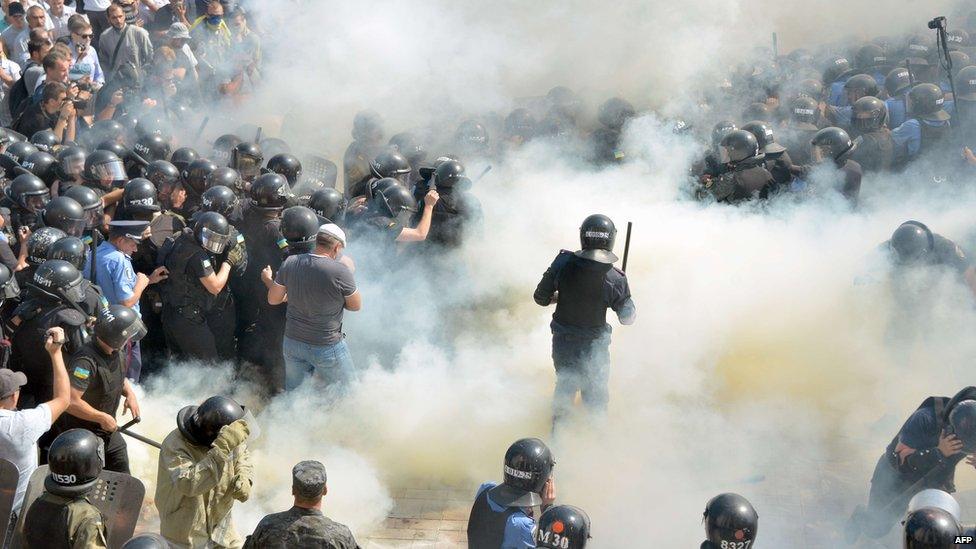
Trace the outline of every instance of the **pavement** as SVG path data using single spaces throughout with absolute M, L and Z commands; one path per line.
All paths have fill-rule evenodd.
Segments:
M 367 535 L 360 543 L 366 549 L 412 548 L 417 549 L 442 549 L 467 547 L 466 538 L 467 520 L 476 486 L 465 488 L 449 487 L 432 483 L 421 487 L 416 486 L 392 489 L 391 494 L 395 501 L 394 508 L 381 526 Z

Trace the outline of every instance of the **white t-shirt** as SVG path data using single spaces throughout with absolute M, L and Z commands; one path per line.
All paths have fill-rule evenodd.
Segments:
M 10 461 L 18 468 L 19 478 L 13 510 L 19 513 L 29 479 L 38 466 L 38 451 L 37 442 L 40 437 L 51 428 L 52 424 L 51 410 L 45 402 L 34 408 L 20 411 L 6 410 L 0 410 L 0 458 Z

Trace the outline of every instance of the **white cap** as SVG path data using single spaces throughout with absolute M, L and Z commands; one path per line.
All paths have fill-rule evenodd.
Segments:
M 344 231 L 337 225 L 333 223 L 327 223 L 329 224 L 324 224 L 319 227 L 318 234 L 322 235 L 326 235 L 336 239 L 345 247 L 346 245 L 346 239 Z

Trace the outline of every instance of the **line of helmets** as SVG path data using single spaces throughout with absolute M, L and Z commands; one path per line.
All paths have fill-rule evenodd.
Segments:
M 0 182 L 4 186 L 0 206 L 9 209 L 11 228 L 44 226 L 78 239 L 102 224 L 104 213 L 102 196 L 119 188 L 124 189 L 114 219 L 151 220 L 154 213 L 167 209 L 187 217 L 198 233 L 205 227 L 195 227 L 202 213 L 215 212 L 229 218 L 244 198 L 255 208 L 283 209 L 281 231 L 290 244 L 309 245 L 321 223 L 332 222 L 343 224 L 349 199 L 335 188 L 338 174 L 336 164 L 321 156 L 306 155 L 302 163 L 283 139 L 268 138 L 254 144 L 230 133 L 219 136 L 214 142 L 208 159 L 189 146 L 172 150 L 165 121 L 151 118 L 136 122 L 132 147 L 125 146 L 129 131 L 115 120 L 98 121 L 76 142 L 59 143 L 51 130 L 40 131 L 28 138 L 6 128 L 0 128 L 0 167 L 4 175 Z M 421 198 L 409 186 L 412 171 L 426 185 L 435 182 L 438 188 L 471 186 L 463 165 L 454 158 L 442 157 L 425 166 L 426 149 L 414 135 L 406 132 L 394 135 L 387 146 L 369 162 L 370 172 L 363 190 L 369 204 L 392 219 L 415 212 Z M 30 261 L 42 260 L 45 249 L 57 239 L 51 230 L 34 233 Z M 477 134 L 485 130 L 477 123 L 467 132 Z M 209 231 L 225 229 L 218 221 Z M 176 199 L 182 190 L 186 198 Z

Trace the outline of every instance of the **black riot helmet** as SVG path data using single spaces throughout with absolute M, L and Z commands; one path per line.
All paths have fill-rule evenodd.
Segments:
M 969 102 L 976 102 L 976 66 L 970 65 L 959 70 L 955 79 L 956 99 Z
M 150 135 L 140 138 L 133 146 L 133 150 L 147 162 L 151 162 L 157 160 L 168 160 L 171 155 L 171 146 L 161 135 Z
M 846 161 L 846 159 L 855 148 L 855 144 L 845 130 L 837 127 L 828 127 L 820 130 L 815 134 L 811 142 L 814 160 L 819 161 L 829 159 L 839 163 Z
M 122 201 L 123 206 L 127 214 L 140 216 L 144 219 L 151 219 L 152 214 L 161 210 L 157 190 L 153 183 L 147 179 L 143 178 L 135 178 L 126 183 L 124 187 Z
M 417 208 L 417 204 L 411 193 L 405 188 L 399 185 L 392 185 L 374 195 L 373 203 L 377 204 L 378 211 L 383 215 L 393 218 L 398 218 L 403 214 L 410 214 L 416 212 Z
M 550 450 L 543 441 L 536 438 L 525 438 L 516 441 L 506 451 L 503 467 L 503 483 L 491 489 L 489 494 L 493 502 L 506 507 L 532 507 L 542 504 L 541 494 L 547 481 L 551 476 L 555 461 Z
M 636 111 L 632 104 L 626 100 L 618 97 L 614 97 L 607 100 L 599 107 L 598 116 L 598 121 L 605 127 L 614 130 L 619 130 L 632 118 L 636 115 Z
M 894 231 L 889 242 L 889 247 L 894 254 L 894 258 L 897 263 L 905 265 L 921 263 L 934 248 L 934 235 L 926 225 L 917 221 L 910 220 L 902 224 Z
M 0 264 L 0 304 L 6 299 L 11 299 L 15 298 L 19 295 L 20 291 L 17 281 L 13 273 L 6 265 Z
M 231 157 L 231 152 L 242 140 L 237 136 L 233 134 L 224 134 L 217 138 L 213 144 L 211 156 L 214 162 L 221 166 L 225 166 L 229 165 Z
M 284 176 L 291 187 L 296 186 L 302 174 L 302 165 L 299 159 L 291 153 L 279 153 L 269 159 L 266 166 L 269 171 Z
M 575 252 L 577 256 L 602 263 L 611 264 L 618 260 L 617 256 L 612 252 L 617 231 L 613 222 L 609 217 L 601 214 L 594 214 L 587 217 L 580 226 L 580 235 L 581 251 Z
M 737 127 L 734 122 L 727 120 L 723 120 L 716 123 L 713 127 L 711 133 L 711 143 L 713 148 L 717 150 L 725 136 L 737 129 Z
M 956 547 L 956 537 L 962 535 L 962 527 L 951 513 L 943 509 L 935 507 L 924 507 L 909 513 L 903 523 L 903 549 L 950 549 Z
M 171 547 L 166 539 L 159 534 L 149 533 L 145 533 L 131 538 L 122 545 L 120 549 L 170 549 Z
M 55 242 L 67 236 L 62 230 L 51 227 L 40 227 L 28 237 L 27 246 L 27 263 L 33 266 L 37 266 L 49 259 L 49 255 L 50 249 Z
M 850 63 L 846 57 L 833 57 L 828 62 L 824 70 L 822 80 L 824 84 L 830 84 L 838 80 L 843 75 L 849 72 L 851 68 Z
M 65 236 L 52 244 L 48 250 L 48 259 L 57 259 L 67 261 L 80 271 L 83 269 L 86 259 L 87 246 L 80 238 L 72 236 Z
M 894 97 L 901 95 L 910 89 L 912 85 L 912 76 L 908 69 L 903 67 L 896 67 L 887 73 L 884 84 L 885 89 L 889 96 Z
M 221 185 L 216 185 L 207 189 L 201 196 L 201 210 L 208 212 L 216 212 L 226 217 L 233 211 L 238 202 L 238 197 L 231 188 Z
M 34 145 L 40 150 L 50 153 L 59 142 L 52 129 L 46 129 L 35 132 L 30 138 L 30 143 Z
M 963 442 L 963 449 L 965 453 L 970 454 L 976 451 L 976 400 L 967 399 L 961 401 L 953 407 L 949 415 L 949 422 L 951 426 L 952 432 L 959 440 Z
M 217 169 L 217 164 L 210 160 L 205 158 L 201 158 L 191 162 L 185 170 L 181 173 L 184 183 L 184 187 L 190 195 L 197 198 L 201 196 L 207 185 L 207 178 L 211 172 Z
M 727 134 L 720 143 L 719 152 L 720 161 L 724 164 L 735 164 L 750 158 L 754 157 L 759 154 L 759 145 L 755 135 L 746 130 L 738 129 Z
M 12 159 L 18 164 L 19 164 L 31 154 L 38 151 L 38 148 L 34 145 L 25 141 L 20 141 L 11 144 L 4 150 L 3 154 Z
M 470 119 L 462 122 L 458 127 L 454 135 L 455 143 L 467 150 L 474 151 L 481 151 L 487 149 L 489 142 L 489 135 L 487 129 L 480 122 Z
M 374 179 L 369 182 L 366 188 L 366 196 L 368 200 L 372 200 L 378 196 L 379 194 L 388 189 L 396 186 L 400 186 L 400 182 L 398 180 L 391 177 L 386 177 L 379 179 Z
M 878 67 L 886 66 L 888 62 L 887 57 L 883 48 L 877 44 L 869 43 L 859 48 L 855 54 L 855 67 L 859 70 L 866 70 Z
M 35 271 L 32 281 L 32 286 L 46 295 L 59 301 L 66 301 L 77 303 L 84 301 L 85 297 L 85 291 L 82 274 L 75 266 L 64 260 L 50 259 L 40 264 Z
M 123 145 L 113 140 L 107 140 L 98 144 L 94 151 L 108 151 L 112 152 L 121 159 L 125 159 L 130 155 L 129 150 Z
M 808 78 L 800 81 L 796 84 L 796 95 L 809 97 L 818 101 L 822 99 L 824 95 L 824 86 L 820 80 L 812 78 Z
M 881 93 L 876 80 L 871 76 L 867 74 L 857 74 L 850 77 L 844 85 L 845 94 L 847 94 L 849 103 L 852 103 L 861 97 L 868 96 L 877 96 Z
M 140 116 L 133 131 L 138 141 L 150 137 L 160 137 L 165 141 L 169 140 L 171 132 L 167 122 L 162 118 L 155 116 Z
M 888 115 L 887 107 L 884 101 L 872 96 L 866 96 L 857 100 L 852 107 L 852 126 L 859 131 L 864 133 L 877 131 L 884 127 L 887 121 Z
M 145 178 L 150 181 L 159 189 L 165 186 L 170 186 L 180 182 L 180 173 L 177 167 L 171 162 L 164 160 L 156 160 L 149 163 L 146 169 Z
M 901 59 L 906 59 L 910 65 L 919 66 L 926 66 L 930 65 L 930 59 L 932 56 L 932 51 L 929 45 L 931 41 L 921 35 L 916 35 L 909 38 Z
M 22 164 L 23 167 L 42 180 L 49 187 L 57 178 L 57 159 L 46 151 L 37 151 L 26 158 Z
M 535 136 L 537 129 L 537 122 L 535 118 L 529 110 L 525 108 L 516 108 L 507 115 L 504 122 L 504 130 L 506 135 L 510 137 L 520 137 L 526 140 Z
M 391 150 L 387 150 L 380 153 L 370 164 L 370 168 L 373 175 L 377 178 L 382 178 L 389 177 L 398 178 L 410 173 L 411 167 L 405 156 L 398 152 Z
M 243 193 L 244 189 L 244 184 L 240 173 L 233 168 L 227 167 L 219 167 L 207 175 L 205 183 L 208 189 L 215 186 L 223 186 L 231 189 L 237 192 Z
M 232 398 L 221 396 L 212 396 L 198 406 L 187 406 L 180 410 L 177 416 L 177 427 L 186 440 L 195 445 L 206 447 L 210 447 L 216 439 L 221 428 L 243 418 L 245 414 L 244 408 Z
M 94 227 L 99 226 L 103 223 L 103 204 L 101 198 L 91 188 L 84 186 L 73 186 L 64 192 L 63 196 L 75 200 L 83 209 L 86 221 L 85 226 L 86 230 L 92 230 Z M 68 230 L 64 229 L 66 233 L 71 234 Z
M 96 150 L 87 156 L 84 168 L 83 177 L 86 182 L 97 186 L 105 190 L 109 190 L 127 180 L 126 173 L 122 161 L 118 155 L 113 152 L 105 150 Z
M 338 190 L 331 188 L 323 188 L 312 193 L 308 202 L 308 207 L 312 210 L 320 217 L 322 222 L 330 222 L 340 224 L 344 219 L 347 202 L 343 194 Z
M 795 98 L 790 102 L 789 111 L 789 117 L 793 126 L 799 129 L 809 130 L 814 131 L 818 129 L 816 125 L 818 108 L 818 101 L 810 97 L 801 96 Z
M 199 154 L 193 149 L 189 147 L 182 147 L 174 150 L 169 160 L 179 171 L 186 169 L 190 164 L 190 163 L 199 158 Z
M 770 121 L 773 117 L 773 110 L 766 103 L 760 102 L 753 102 L 742 111 L 742 120 Z
M 964 52 L 960 51 L 950 51 L 949 54 L 952 64 L 954 68 L 954 73 L 957 73 L 959 69 L 967 66 L 971 65 L 971 59 L 969 55 Z
M 955 51 L 961 48 L 968 48 L 972 46 L 970 33 L 962 29 L 954 29 L 947 32 L 947 44 L 950 50 Z
M 758 528 L 758 515 L 749 501 L 741 495 L 733 493 L 724 493 L 714 497 L 707 503 L 703 516 L 707 540 L 716 546 L 723 547 L 730 542 L 747 542 L 756 540 Z
M 383 137 L 383 121 L 379 114 L 371 110 L 364 110 L 356 113 L 353 120 L 352 135 L 353 139 L 357 141 L 370 142 L 378 142 Z
M 214 254 L 221 254 L 226 248 L 230 241 L 232 232 L 230 224 L 224 216 L 216 212 L 203 212 L 197 218 L 194 227 L 194 235 L 198 243 L 206 250 Z
M 53 494 L 71 498 L 81 496 L 93 489 L 104 466 L 104 442 L 92 432 L 86 429 L 74 428 L 63 432 L 54 439 L 48 451 L 49 474 L 44 481 L 45 490 Z
M 391 148 L 404 156 L 411 166 L 415 166 L 422 162 L 427 156 L 427 149 L 415 134 L 408 132 L 402 132 L 392 136 L 388 143 Z
M 321 224 L 318 215 L 310 208 L 303 206 L 293 206 L 283 210 L 280 226 L 281 235 L 287 240 L 289 246 L 306 245 L 315 241 L 316 235 Z
M 119 304 L 113 304 L 99 309 L 95 325 L 95 335 L 101 342 L 115 350 L 122 349 L 128 342 L 138 342 L 146 335 L 147 329 L 137 312 L 132 308 Z
M 32 213 L 40 212 L 45 206 L 50 198 L 50 193 L 48 188 L 42 180 L 33 174 L 27 173 L 19 175 L 13 179 L 8 190 L 9 197 L 19 208 Z
M 539 518 L 535 535 L 536 547 L 552 549 L 584 549 L 590 536 L 590 520 L 587 514 L 578 507 L 566 505 L 559 505 L 547 509 Z
M 471 184 L 470 180 L 465 175 L 465 168 L 461 162 L 454 160 L 448 160 L 439 163 L 434 171 L 433 180 L 435 186 L 441 189 L 452 188 L 460 184 Z
M 237 170 L 243 179 L 248 180 L 252 180 L 260 174 L 263 161 L 263 155 L 259 145 L 251 142 L 240 142 L 232 149 L 230 160 L 228 166 Z
M 765 153 L 778 153 L 787 150 L 775 141 L 775 137 L 771 123 L 760 121 L 754 121 L 743 125 L 741 129 L 750 133 L 756 138 L 760 152 Z
M 292 151 L 288 143 L 279 138 L 272 137 L 262 139 L 259 143 L 261 149 L 265 156 L 269 158 L 282 153 L 291 153 Z
M 87 226 L 87 217 L 84 208 L 75 200 L 67 196 L 60 196 L 47 203 L 42 214 L 42 218 L 45 225 L 49 227 L 55 227 L 62 230 L 68 235 L 78 237 L 82 236 Z
M 75 146 L 67 146 L 60 149 L 57 153 L 56 158 L 57 162 L 56 171 L 57 177 L 63 181 L 72 180 L 79 177 L 83 174 L 87 152 L 83 148 Z
M 98 143 L 108 140 L 119 141 L 125 137 L 126 129 L 121 123 L 113 119 L 94 121 L 88 133 L 88 138 L 87 142 L 91 144 Z
M 911 116 L 930 121 L 945 121 L 951 117 L 944 109 L 944 96 L 940 87 L 934 84 L 928 83 L 920 83 L 912 87 L 908 94 L 907 101 L 908 110 Z
M 268 173 L 258 177 L 251 186 L 249 193 L 250 203 L 251 207 L 267 210 L 280 210 L 286 206 L 289 200 L 290 190 L 287 180 L 283 176 L 273 173 Z

